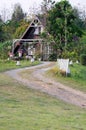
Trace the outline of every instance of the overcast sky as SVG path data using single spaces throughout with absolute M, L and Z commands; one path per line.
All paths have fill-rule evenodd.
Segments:
M 2 10 L 6 10 L 5 9 L 9 12 L 10 10 L 10 13 L 13 8 L 15 3 L 20 3 L 22 8 L 23 8 L 24 12 L 29 13 L 29 12 L 33 7 L 37 8 L 36 7 L 40 6 L 40 5 L 42 1 L 43 0 L 0 0 L 0 15 L 2 11 L 3 12 Z M 69 0 L 69 1 L 73 7 L 74 6 L 75 6 L 81 9 L 82 9 L 86 10 L 86 0 Z M 57 2 L 61 0 L 55 0 Z

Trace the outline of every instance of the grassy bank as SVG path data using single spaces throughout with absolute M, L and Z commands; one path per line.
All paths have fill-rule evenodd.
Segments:
M 58 74 L 58 70 L 56 66 L 52 69 L 47 72 L 47 76 L 50 76 L 54 78 L 55 80 L 60 82 L 73 88 L 76 89 L 86 92 L 86 66 L 83 66 L 79 64 L 73 64 L 73 66 L 70 66 L 71 76 L 70 77 L 60 76 L 62 75 Z
M 86 130 L 86 109 L 79 108 L 75 106 L 71 105 L 70 105 L 45 94 L 31 89 L 29 89 L 25 86 L 23 86 L 17 82 L 18 81 L 13 80 L 4 74 L 1 73 L 0 76 L 0 130 Z
M 11 61 L 13 60 L 9 61 L 5 60 L 0 60 L 0 72 L 2 72 L 8 70 L 20 68 L 32 66 L 35 65 L 37 65 L 41 62 L 37 61 L 34 61 L 32 64 L 30 61 L 26 60 L 21 60 L 20 62 L 20 66 L 18 66 L 16 65 L 16 61 Z

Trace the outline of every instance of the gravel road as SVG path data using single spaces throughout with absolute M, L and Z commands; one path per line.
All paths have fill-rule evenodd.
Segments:
M 78 90 L 73 89 L 58 82 L 54 81 L 54 80 L 47 77 L 47 79 L 44 75 L 45 72 L 52 67 L 53 67 L 53 64 L 49 62 L 44 62 L 43 64 L 35 66 L 24 68 L 14 70 L 6 71 L 5 74 L 8 74 L 6 75 L 10 76 L 20 82 L 26 86 L 30 88 L 39 90 L 48 94 L 54 96 L 59 99 L 71 104 L 73 104 L 83 108 L 86 108 L 86 93 L 82 92 Z M 26 70 L 32 70 L 32 72 L 28 74 L 28 76 L 29 74 L 28 79 L 23 78 L 19 73 L 23 71 L 23 70 L 26 71 L 24 70 L 28 71 Z

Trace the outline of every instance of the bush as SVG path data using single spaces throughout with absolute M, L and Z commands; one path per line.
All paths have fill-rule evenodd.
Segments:
M 57 54 L 51 54 L 49 57 L 49 61 L 56 61 L 57 59 Z
M 80 62 L 82 65 L 86 65 L 86 54 L 82 54 L 80 57 Z
M 62 58 L 67 59 L 68 58 L 74 62 L 78 60 L 78 58 L 79 60 L 78 55 L 76 51 L 69 52 L 71 51 L 64 51 L 62 54 Z
M 54 75 L 58 75 L 60 72 L 59 68 L 57 66 L 53 68 L 52 67 L 51 71 Z
M 6 41 L 2 43 L 0 43 L 0 59 L 7 59 L 8 57 L 8 53 L 11 49 L 12 43 L 12 41 Z
M 62 70 L 60 70 L 61 77 L 62 76 L 66 77 L 64 76 L 66 76 L 66 71 Z

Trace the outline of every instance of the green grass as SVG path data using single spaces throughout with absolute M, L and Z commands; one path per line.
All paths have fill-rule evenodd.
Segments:
M 0 60 L 0 72 L 2 72 L 8 70 L 20 68 L 32 66 L 35 65 L 37 65 L 41 62 L 37 61 L 36 61 L 32 63 L 29 61 L 25 60 L 21 60 L 20 62 L 20 66 L 16 66 L 16 61 L 9 60 L 11 61 L 4 60 Z
M 20 84 L 17 81 L 13 80 L 4 74 L 2 72 L 0 75 L 0 130 L 86 130 L 86 110 L 63 102 L 55 98 L 40 92 L 27 88 L 27 87 Z
M 58 70 L 55 66 L 55 68 L 50 70 L 50 71 L 47 72 L 47 76 L 48 75 L 55 78 L 55 80 L 59 81 L 60 82 L 73 88 L 76 89 L 86 92 L 86 66 L 83 66 L 79 64 L 75 64 L 72 66 L 70 66 L 71 76 L 69 77 L 62 76 L 58 74 L 57 73 Z

